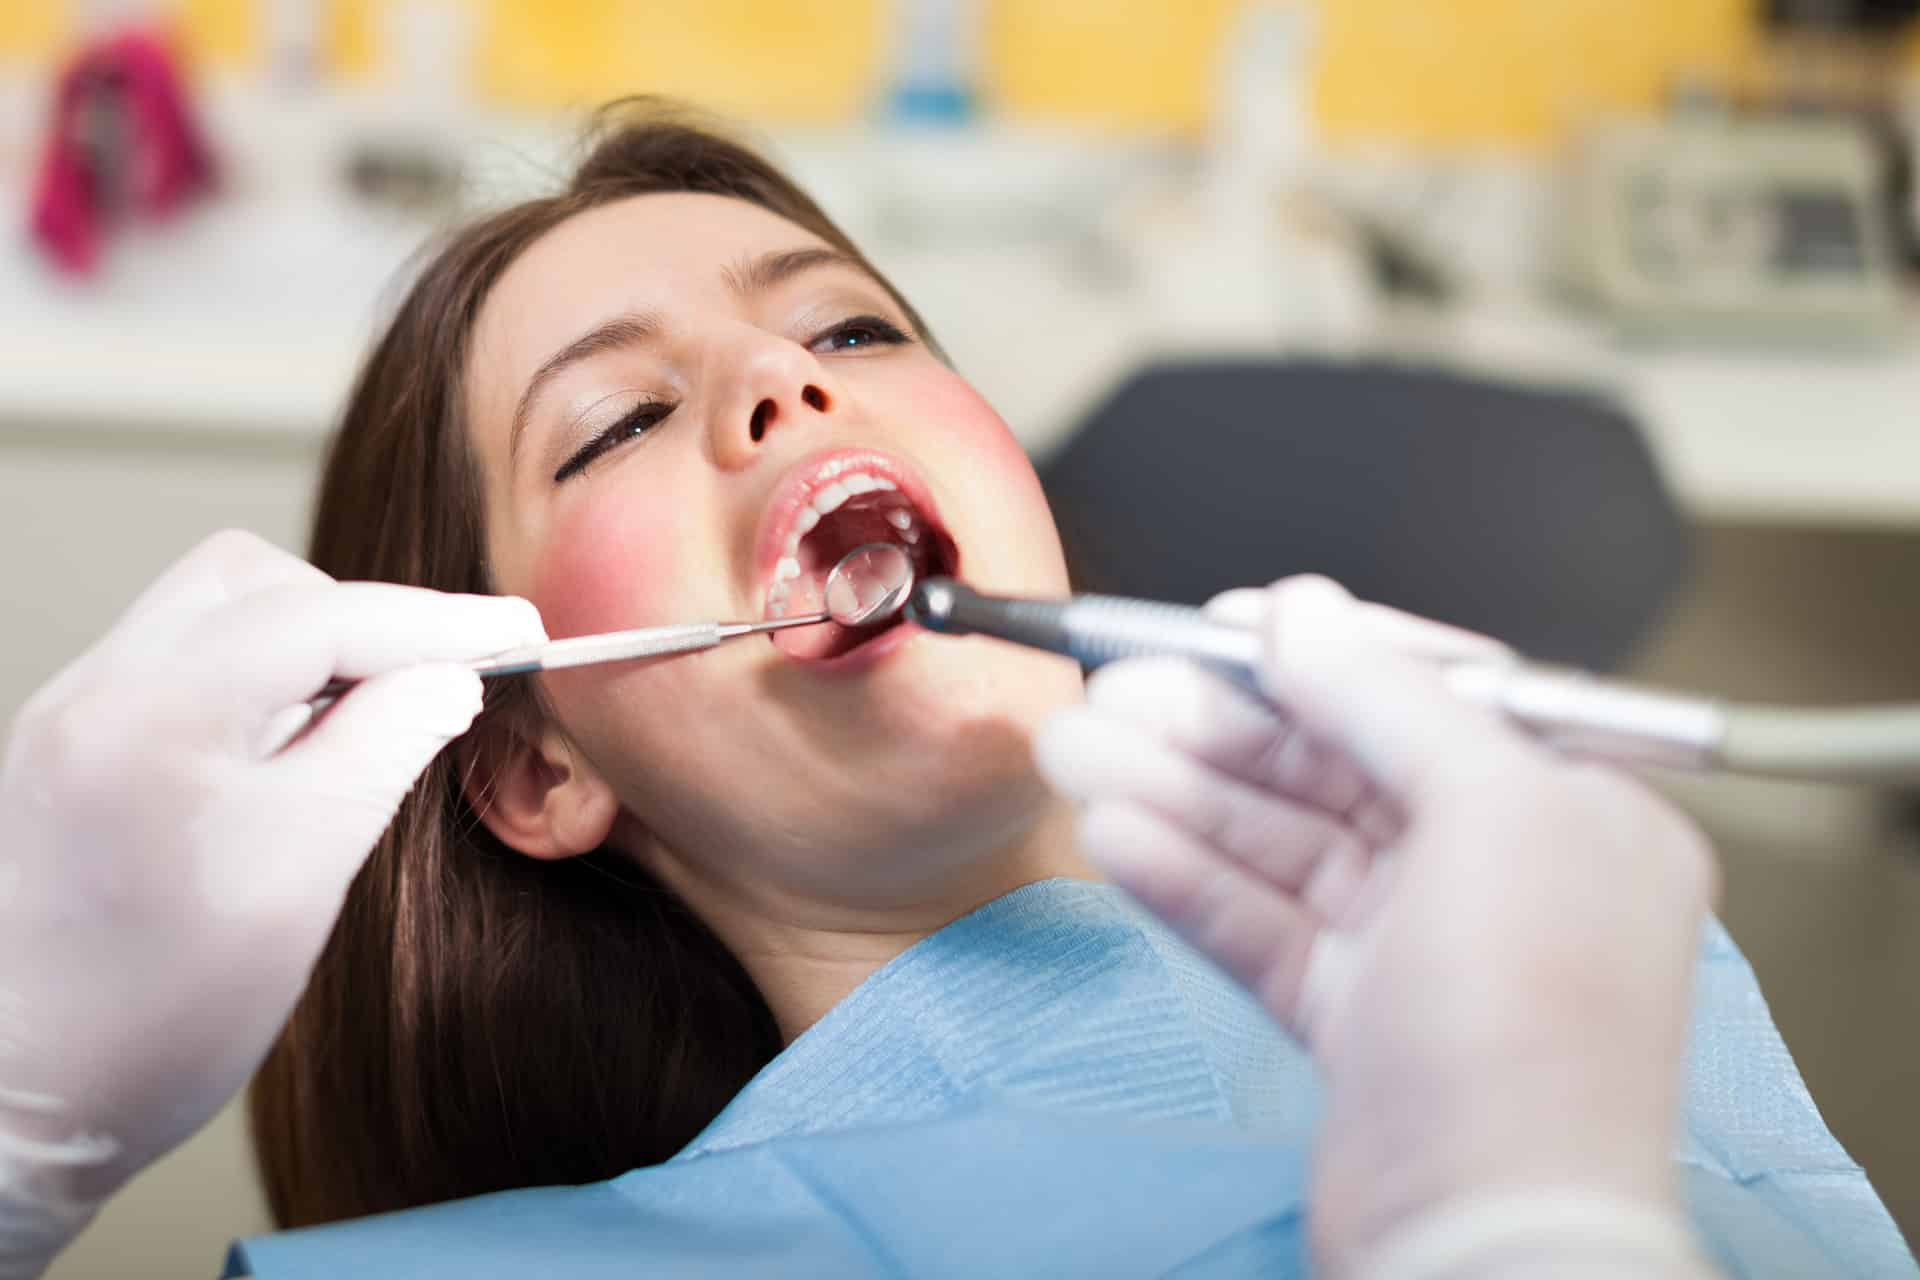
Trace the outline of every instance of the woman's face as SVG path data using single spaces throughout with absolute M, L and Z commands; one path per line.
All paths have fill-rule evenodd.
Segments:
M 922 342 L 885 289 L 818 237 L 753 204 L 702 194 L 633 197 L 576 215 L 527 248 L 495 285 L 475 326 L 466 407 L 483 474 L 495 585 L 534 600 L 554 638 L 671 622 L 753 619 L 809 608 L 840 550 L 881 536 L 908 545 L 926 570 L 956 571 L 982 590 L 1056 595 L 1067 588 L 1062 552 L 1034 471 L 999 416 Z M 873 637 L 803 628 L 667 661 L 582 668 L 541 677 L 560 730 L 620 801 L 609 835 L 642 857 L 672 857 L 702 876 L 852 901 L 895 901 L 985 850 L 1017 840 L 1046 802 L 1027 755 L 1034 722 L 1080 689 L 1072 663 L 988 640 L 944 638 L 902 626 Z

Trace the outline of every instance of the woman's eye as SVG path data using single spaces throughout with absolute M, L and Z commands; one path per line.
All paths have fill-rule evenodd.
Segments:
M 879 346 L 899 345 L 910 341 L 908 335 L 890 321 L 878 316 L 866 315 L 846 320 L 823 333 L 810 344 L 810 348 L 820 353 L 837 353 Z
M 646 401 L 637 406 L 612 425 L 599 433 L 566 461 L 556 472 L 553 479 L 556 484 L 579 474 L 604 453 L 620 445 L 646 434 L 668 417 L 676 406 L 670 403 Z

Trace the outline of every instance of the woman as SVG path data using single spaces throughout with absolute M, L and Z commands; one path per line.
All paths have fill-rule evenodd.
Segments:
M 1088 878 L 1063 808 L 1034 774 L 1027 740 L 1043 717 L 1081 695 L 1073 666 L 1007 645 L 821 628 L 660 664 L 576 670 L 503 692 L 414 793 L 357 883 L 311 986 L 253 1089 L 256 1139 L 276 1219 L 292 1227 L 527 1185 L 591 1182 L 629 1169 L 843 1127 L 935 1122 L 977 1095 L 1057 1110 L 1208 1119 L 1298 1154 L 1314 1108 L 1306 1058 L 1247 1002 Z M 1062 592 L 1067 570 L 1034 473 L 1003 423 L 941 357 L 920 317 L 809 199 L 756 156 L 710 132 L 646 114 L 610 126 L 565 193 L 484 218 L 430 261 L 375 350 L 354 392 L 320 492 L 313 559 L 328 574 L 531 598 L 555 636 L 701 618 L 757 617 L 805 607 L 840 549 L 880 536 L 907 543 L 921 563 L 1010 594 Z M 1356 842 L 1330 879 L 1365 870 Z
M 588 668 L 505 691 L 406 804 L 353 893 L 309 992 L 254 1090 L 258 1143 L 276 1217 L 300 1225 L 518 1185 L 585 1181 L 669 1158 L 782 1049 L 884 962 L 951 920 L 1032 880 L 1088 874 L 1027 754 L 1031 726 L 1081 689 L 1071 663 L 988 644 L 930 647 L 897 631 L 875 638 L 794 632 L 657 665 Z M 658 119 L 608 134 L 565 195 L 504 211 L 463 232 L 429 264 L 370 358 L 352 397 L 319 492 L 313 561 L 332 576 L 528 596 L 554 637 L 699 618 L 757 618 L 816 589 L 835 545 L 872 536 L 902 539 L 983 583 L 1037 593 L 1065 589 L 1062 555 L 1034 475 L 1003 423 L 937 355 L 919 318 L 804 195 L 743 148 Z

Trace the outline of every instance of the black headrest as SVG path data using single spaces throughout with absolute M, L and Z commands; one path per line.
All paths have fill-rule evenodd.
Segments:
M 1534 657 L 1606 670 L 1622 662 L 1686 571 L 1690 538 L 1633 423 L 1605 399 L 1580 393 L 1531 389 L 1381 363 L 1223 361 L 1149 367 L 1120 386 L 1041 470 L 1082 588 L 1197 603 L 1219 591 L 1308 571 L 1334 576 L 1359 595 L 1494 634 Z

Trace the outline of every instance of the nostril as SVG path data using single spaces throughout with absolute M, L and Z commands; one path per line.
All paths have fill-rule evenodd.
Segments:
M 771 400 L 763 400 L 754 407 L 749 423 L 750 437 L 753 442 L 757 443 L 763 440 L 768 425 L 776 412 L 774 404 Z
M 801 392 L 801 397 L 804 403 L 817 412 L 827 412 L 829 405 L 828 399 L 823 390 L 809 383 Z

